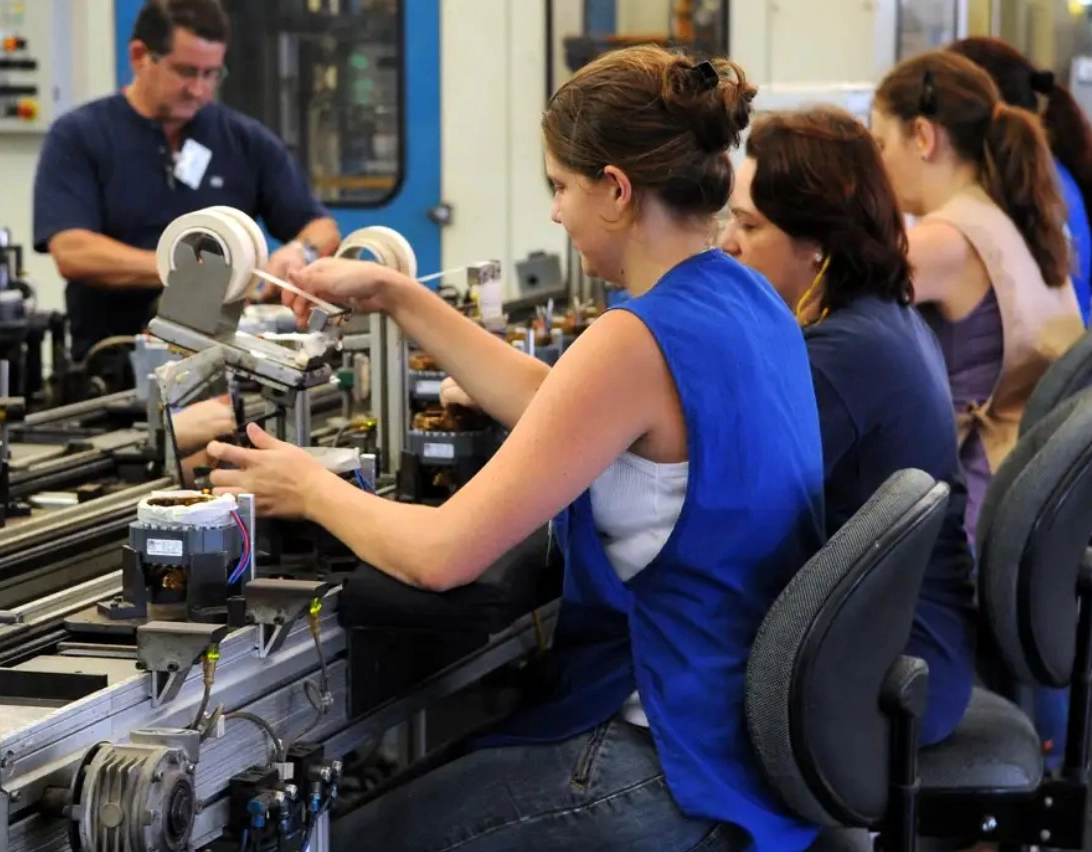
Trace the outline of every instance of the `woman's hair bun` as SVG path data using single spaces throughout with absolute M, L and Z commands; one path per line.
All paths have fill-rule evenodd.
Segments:
M 710 153 L 721 153 L 740 144 L 742 134 L 749 124 L 752 110 L 751 103 L 758 89 L 748 82 L 741 67 L 728 60 L 721 59 L 705 61 L 695 64 L 682 56 L 664 68 L 662 83 L 661 99 L 668 112 L 689 126 L 701 148 Z

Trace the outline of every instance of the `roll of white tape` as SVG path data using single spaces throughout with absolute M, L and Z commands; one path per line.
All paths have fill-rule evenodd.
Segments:
M 157 269 L 164 286 L 168 286 L 170 272 L 176 268 L 176 250 L 183 244 L 206 251 L 211 248 L 222 256 L 232 271 L 224 300 L 225 304 L 237 301 L 245 296 L 249 290 L 259 260 L 253 235 L 236 217 L 213 209 L 205 209 L 182 215 L 170 223 L 161 235 L 156 252 Z
M 417 273 L 417 263 L 415 254 L 408 240 L 395 230 L 384 226 L 370 226 L 352 232 L 342 240 L 335 253 L 335 257 L 357 257 L 363 252 L 371 254 L 378 263 L 401 272 L 411 278 L 415 278 Z
M 223 213 L 230 216 L 243 225 L 253 240 L 255 247 L 256 265 L 260 268 L 264 268 L 269 258 L 269 248 L 265 235 L 256 221 L 244 212 L 232 207 L 224 205 L 218 205 L 206 209 Z

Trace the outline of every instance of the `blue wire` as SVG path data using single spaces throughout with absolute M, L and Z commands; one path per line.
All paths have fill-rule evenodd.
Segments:
M 248 553 L 241 559 L 239 564 L 228 580 L 228 585 L 231 585 L 237 582 L 245 573 L 250 563 L 250 554 Z
M 245 549 L 236 567 L 229 577 L 227 583 L 229 586 L 235 583 L 242 577 L 249 565 L 252 559 L 253 547 L 241 518 L 237 511 L 233 511 L 232 515 L 242 533 Z
M 364 478 L 360 470 L 356 469 L 354 472 L 356 481 L 360 489 L 366 492 L 374 494 L 374 490 L 367 482 Z

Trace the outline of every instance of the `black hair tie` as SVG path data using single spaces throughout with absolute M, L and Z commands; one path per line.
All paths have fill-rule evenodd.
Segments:
M 710 61 L 706 60 L 690 68 L 688 73 L 694 78 L 697 83 L 699 90 L 703 92 L 712 90 L 716 88 L 720 81 L 720 75 Z
M 1054 71 L 1031 71 L 1031 91 L 1043 95 L 1051 94 L 1054 90 Z
M 1049 70 L 1038 70 L 1032 72 L 1030 76 L 1030 85 L 1033 91 L 1040 94 L 1047 95 L 1051 94 L 1055 86 L 1055 76 L 1053 72 Z
M 933 74 L 931 69 L 927 68 L 923 74 L 922 85 L 918 108 L 918 113 L 922 116 L 928 118 L 935 118 L 939 110 L 938 98 Z

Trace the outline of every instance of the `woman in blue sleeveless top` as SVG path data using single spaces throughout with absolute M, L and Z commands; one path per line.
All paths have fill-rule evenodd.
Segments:
M 1006 102 L 1041 116 L 1055 162 L 1060 190 L 1067 208 L 1066 225 L 1073 253 L 1071 278 L 1084 321 L 1088 326 L 1092 305 L 1090 282 L 1092 275 L 1092 232 L 1088 213 L 1092 205 L 1092 129 L 1082 110 L 1066 87 L 1055 80 L 1053 72 L 1036 68 L 1028 58 L 1002 40 L 988 37 L 971 37 L 954 42 L 949 48 L 974 62 L 990 74 Z
M 323 260 L 300 272 L 293 281 L 326 299 L 388 313 L 486 411 L 512 431 L 485 468 L 439 508 L 405 505 L 364 494 L 314 466 L 308 455 L 251 428 L 253 451 L 213 444 L 209 452 L 241 468 L 213 473 L 216 486 L 254 492 L 263 513 L 307 516 L 350 545 L 361 558 L 407 583 L 443 590 L 475 580 L 493 561 L 551 518 L 567 563 L 550 670 L 535 703 L 516 713 L 474 751 L 380 798 L 335 825 L 334 848 L 412 850 L 743 850 L 786 852 L 807 848 L 817 832 L 786 811 L 764 784 L 745 731 L 743 704 L 746 662 L 758 626 L 787 581 L 821 544 L 823 471 L 818 417 L 803 338 L 791 312 L 769 284 L 715 247 L 715 215 L 727 202 L 733 174 L 727 152 L 740 141 L 755 90 L 730 62 L 700 62 L 651 46 L 610 52 L 582 69 L 552 97 L 543 119 L 547 172 L 556 192 L 551 216 L 569 234 L 587 273 L 624 285 L 632 298 L 595 321 L 551 368 L 522 354 L 457 313 L 424 287 L 388 269 L 359 261 Z
M 797 315 L 804 330 L 818 402 L 825 461 L 827 534 L 832 536 L 898 469 L 919 468 L 951 486 L 948 510 L 926 569 L 906 654 L 924 659 L 929 667 L 928 705 L 919 730 L 923 744 L 934 744 L 949 735 L 962 718 L 970 698 L 975 662 L 975 622 L 973 562 L 963 522 L 967 493 L 960 466 L 955 421 L 943 355 L 931 331 L 914 308 L 904 222 L 878 150 L 867 128 L 847 112 L 826 107 L 764 116 L 752 128 L 731 198 L 732 218 L 725 233 L 725 250 L 766 276 Z

